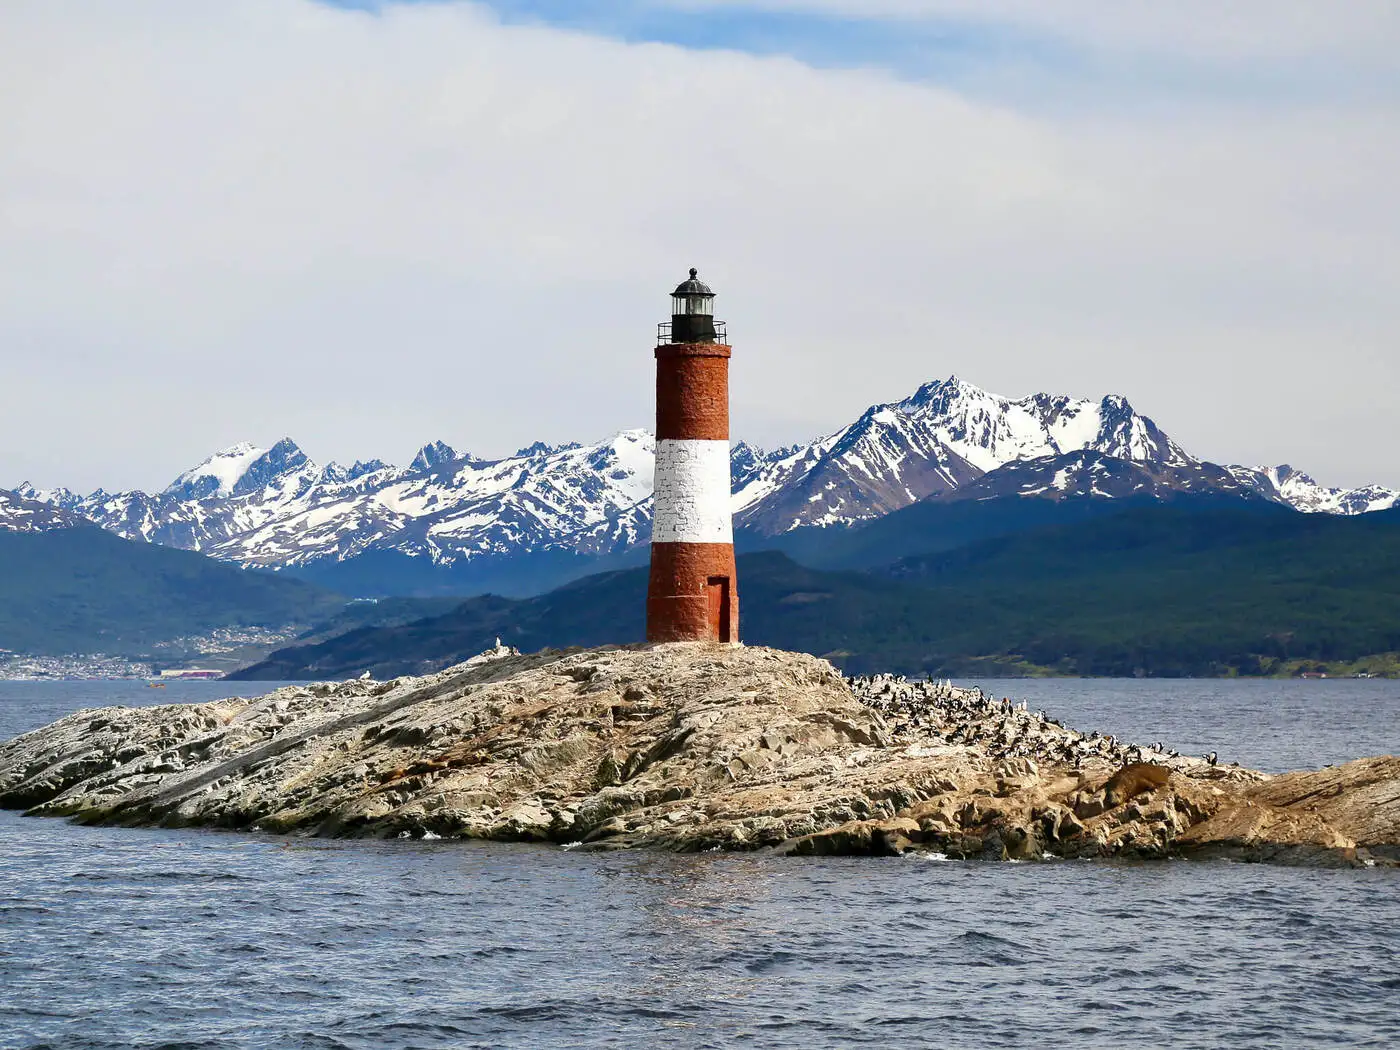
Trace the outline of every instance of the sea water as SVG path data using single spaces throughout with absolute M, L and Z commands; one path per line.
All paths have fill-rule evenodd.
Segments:
M 952 863 L 935 857 L 782 859 L 753 855 L 590 854 L 553 848 L 465 842 L 330 841 L 220 832 L 88 828 L 0 812 L 0 1048 L 99 1048 L 832 1047 L 1400 1047 L 1400 873 L 1390 869 L 1304 870 L 1229 863 Z M 1054 680 L 980 683 L 1071 724 L 1277 770 L 1400 750 L 1400 683 L 1379 681 L 1274 682 Z M 230 683 L 181 683 L 156 692 L 135 683 L 0 683 L 0 739 L 84 706 L 212 699 L 250 689 Z

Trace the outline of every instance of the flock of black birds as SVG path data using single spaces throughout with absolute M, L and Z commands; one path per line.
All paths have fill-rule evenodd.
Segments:
M 854 696 L 883 717 L 897 735 L 914 735 L 950 744 L 980 745 L 996 759 L 1027 758 L 1046 763 L 1078 766 L 1088 759 L 1101 759 L 1115 764 L 1195 762 L 1160 742 L 1145 746 L 1121 742 L 1111 735 L 1077 732 L 1041 711 L 1030 712 L 1025 704 L 993 696 L 976 687 L 959 687 L 946 680 L 911 680 L 902 675 L 874 674 L 846 678 Z M 1204 760 L 1214 766 L 1214 752 Z

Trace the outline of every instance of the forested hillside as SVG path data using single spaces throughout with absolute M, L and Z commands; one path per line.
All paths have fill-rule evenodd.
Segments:
M 1113 675 L 1271 674 L 1289 660 L 1345 661 L 1400 650 L 1400 511 L 1354 518 L 1149 505 L 1106 517 L 968 544 L 950 551 L 908 559 L 879 572 L 833 572 L 807 568 L 774 551 L 740 556 L 741 633 L 745 641 L 819 653 L 854 671 L 883 669 L 940 674 L 1056 672 Z M 364 630 L 308 649 L 284 650 L 249 673 L 258 677 L 332 677 L 371 669 L 379 674 L 415 673 L 449 665 L 491 645 L 496 636 L 523 649 L 636 641 L 643 637 L 644 570 L 597 575 L 524 602 L 488 596 L 469 600 L 445 616 L 385 630 Z
M 306 582 L 265 573 L 248 572 L 192 552 L 122 539 L 92 525 L 37 532 L 0 532 L 0 648 L 34 654 L 135 653 L 152 643 L 222 627 L 312 625 L 342 610 L 346 599 Z

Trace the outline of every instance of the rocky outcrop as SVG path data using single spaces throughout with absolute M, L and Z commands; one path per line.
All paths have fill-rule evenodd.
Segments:
M 1325 771 L 1273 777 L 1069 729 L 1040 713 L 945 683 L 909 682 L 886 675 L 849 681 L 819 658 L 755 647 L 679 644 L 520 654 L 503 648 L 427 677 L 285 687 L 263 697 L 195 705 L 87 710 L 0 746 L 0 805 L 92 823 L 219 827 L 338 836 L 461 837 L 551 842 L 593 849 L 647 846 L 681 851 L 767 848 L 791 854 L 894 854 L 918 849 L 963 858 L 1226 856 L 1285 862 L 1352 864 L 1400 862 L 1400 758 L 1368 759 Z
M 1400 758 L 1390 756 L 1363 759 L 1318 771 L 1295 772 L 1265 779 L 1185 832 L 1179 841 L 1179 847 L 1190 852 L 1247 859 L 1316 859 L 1323 862 L 1363 859 L 1400 864 Z

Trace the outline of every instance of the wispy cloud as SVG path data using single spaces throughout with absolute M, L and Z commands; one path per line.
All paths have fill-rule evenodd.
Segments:
M 624 40 L 673 43 L 690 48 L 727 48 L 758 54 L 786 54 L 816 66 L 875 66 L 908 78 L 933 80 L 984 96 L 1040 108 L 1063 104 L 1107 108 L 1225 96 L 1262 105 L 1289 105 L 1304 101 L 1400 99 L 1400 9 L 1387 0 L 1359 0 L 1338 6 L 1303 0 L 1181 0 L 1171 3 L 1116 0 L 483 0 L 502 19 L 586 30 Z M 326 0 L 332 3 L 372 10 L 432 0 Z

